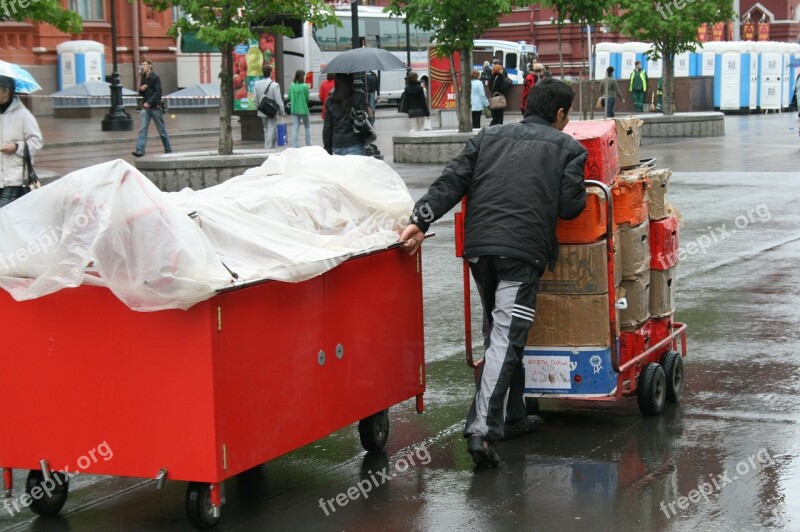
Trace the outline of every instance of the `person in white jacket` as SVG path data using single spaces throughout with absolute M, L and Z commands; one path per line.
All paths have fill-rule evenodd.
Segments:
M 0 184 L 2 188 L 0 192 L 0 208 L 22 196 L 24 192 L 23 185 L 25 170 L 23 162 L 24 149 L 26 142 L 32 157 L 42 148 L 42 136 L 37 122 L 33 116 L 15 95 L 16 85 L 14 79 L 6 76 L 0 76 Z
M 286 113 L 279 84 L 271 79 L 272 67 L 268 65 L 264 65 L 262 71 L 264 78 L 255 83 L 254 88 L 254 101 L 257 107 L 264 95 L 267 95 L 278 104 L 278 114 L 271 118 L 260 111 L 257 112 L 257 116 L 261 118 L 264 131 L 264 137 L 265 141 L 264 146 L 265 149 L 271 149 L 275 147 L 276 143 L 276 130 L 279 118 L 282 120 Z
M 473 129 L 480 129 L 480 122 L 483 109 L 489 105 L 489 101 L 485 93 L 484 85 L 480 80 L 481 73 L 474 69 L 471 74 L 471 97 L 472 125 Z

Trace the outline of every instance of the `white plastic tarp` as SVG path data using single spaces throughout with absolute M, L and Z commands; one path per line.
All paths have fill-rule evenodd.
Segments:
M 17 300 L 36 298 L 64 288 L 87 284 L 106 286 L 133 310 L 146 311 L 188 307 L 213 295 L 219 289 L 261 279 L 298 282 L 323 273 L 357 253 L 384 248 L 397 240 L 414 204 L 403 181 L 387 164 L 370 157 L 329 155 L 316 146 L 270 155 L 263 165 L 211 188 L 167 193 L 161 192 L 131 164 L 117 160 L 76 171 L 0 209 L 0 285 Z

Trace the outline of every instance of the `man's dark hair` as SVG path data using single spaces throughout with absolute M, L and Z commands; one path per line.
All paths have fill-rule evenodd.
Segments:
M 262 68 L 262 73 L 264 78 L 270 78 L 271 76 L 272 70 L 272 66 L 268 65 L 263 65 Z
M 528 97 L 527 105 L 525 111 L 525 116 L 534 115 L 539 117 L 550 123 L 556 122 L 558 109 L 564 108 L 567 113 L 570 111 L 575 94 L 571 87 L 560 81 L 552 78 L 544 78 L 533 86 Z
M 0 89 L 2 89 L 9 92 L 12 98 L 15 94 L 16 84 L 14 79 L 10 77 L 4 75 L 0 75 Z

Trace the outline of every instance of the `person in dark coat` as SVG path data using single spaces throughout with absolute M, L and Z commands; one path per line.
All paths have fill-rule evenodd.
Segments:
M 505 96 L 507 90 L 513 84 L 504 74 L 503 67 L 497 63 L 492 69 L 492 77 L 489 82 L 489 89 L 490 99 L 498 94 Z M 504 109 L 491 109 L 492 119 L 490 126 L 503 124 L 504 114 Z
M 476 465 L 498 466 L 500 461 L 494 442 L 533 432 L 542 420 L 535 416 L 527 416 L 523 394 L 525 383 L 522 353 L 529 330 L 534 320 L 539 279 L 549 265 L 554 267 L 558 254 L 556 228 L 557 218 L 574 219 L 585 209 L 584 167 L 588 155 L 586 149 L 573 137 L 562 132 L 568 121 L 575 93 L 568 85 L 553 79 L 543 79 L 531 89 L 524 119 L 518 123 L 483 129 L 468 142 L 463 152 L 451 161 L 422 198 L 414 206 L 408 225 L 399 238 L 410 255 L 416 253 L 432 223 L 447 213 L 465 197 L 469 198 L 464 216 L 464 257 L 468 262 L 483 303 L 485 356 L 476 393 L 466 419 L 464 435 L 467 439 L 467 449 Z
M 323 127 L 323 147 L 329 154 L 342 155 L 366 155 L 365 142 L 355 133 L 351 109 L 364 110 L 370 113 L 366 95 L 363 90 L 356 92 L 354 88 L 354 75 L 337 73 L 335 77 L 333 91 L 327 99 L 325 105 L 325 115 Z
M 425 118 L 430 116 L 427 100 L 423 89 L 418 79 L 418 75 L 413 72 L 408 75 L 408 83 L 402 96 L 410 121 L 410 130 L 412 133 L 424 130 Z
M 159 76 L 153 72 L 152 62 L 148 60 L 142 60 L 140 65 L 141 77 L 139 88 L 139 93 L 143 99 L 141 115 L 141 126 L 136 143 L 136 149 L 132 154 L 136 157 L 144 156 L 150 120 L 154 121 L 163 145 L 164 153 L 171 153 L 172 149 L 163 118 L 162 88 Z

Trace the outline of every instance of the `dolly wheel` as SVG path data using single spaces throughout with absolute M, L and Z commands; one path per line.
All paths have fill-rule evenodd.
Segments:
M 67 499 L 68 493 L 68 480 L 65 474 L 57 472 L 51 473 L 51 481 L 46 481 L 42 472 L 38 470 L 31 470 L 28 475 L 26 482 L 25 491 L 31 498 L 30 509 L 35 513 L 42 516 L 51 516 L 57 514 L 63 507 Z
M 526 411 L 528 415 L 535 415 L 539 413 L 540 407 L 538 398 L 532 397 L 525 397 Z
M 681 397 L 684 380 L 684 367 L 681 354 L 675 351 L 667 351 L 663 356 L 661 360 L 661 364 L 664 370 L 666 377 L 666 400 L 672 403 L 677 403 Z
M 389 428 L 389 422 L 388 409 L 387 409 L 370 416 L 360 421 L 358 426 L 361 444 L 367 452 L 376 452 L 381 451 L 384 447 L 388 438 Z
M 210 491 L 210 484 L 201 482 L 190 482 L 187 489 L 186 496 L 186 510 L 189 521 L 196 529 L 208 529 L 217 525 L 221 518 L 218 514 L 215 518 L 211 502 Z
M 661 414 L 664 408 L 666 400 L 666 377 L 663 369 L 659 363 L 648 363 L 642 370 L 638 379 L 637 388 L 637 395 L 639 408 L 642 413 L 647 416 L 656 416 Z

